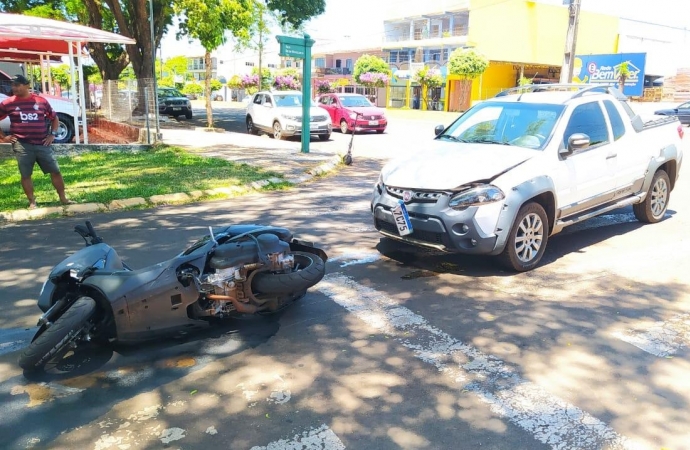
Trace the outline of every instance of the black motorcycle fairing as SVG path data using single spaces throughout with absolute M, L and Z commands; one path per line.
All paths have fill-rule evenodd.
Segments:
M 56 286 L 49 278 L 44 284 L 39 295 L 38 302 L 38 306 L 41 311 L 45 313 L 54 303 L 53 296 L 56 290 Z
M 209 264 L 210 267 L 216 269 L 223 269 L 248 264 L 261 262 L 260 255 L 288 252 L 290 250 L 290 246 L 287 242 L 281 241 L 277 235 L 271 234 L 261 234 L 256 237 L 256 240 L 245 240 L 231 241 L 218 246 L 215 250 Z
M 277 236 L 281 241 L 288 242 L 292 239 L 292 234 L 287 228 L 257 225 L 230 225 L 232 226 L 216 227 L 212 228 L 214 238 L 218 244 L 224 244 L 236 237 L 245 234 L 250 234 L 256 237 L 267 234 L 271 234 Z M 199 254 L 210 251 L 214 245 L 210 235 L 205 235 L 190 246 L 179 256 L 185 256 L 195 254 Z
M 91 246 L 85 247 L 74 253 L 55 266 L 50 272 L 49 279 L 55 281 L 62 277 L 67 271 L 74 270 L 80 272 L 84 269 L 97 266 L 106 270 L 125 270 L 121 259 L 115 250 L 111 247 L 104 243 L 100 243 Z M 103 261 L 100 265 L 98 261 Z
M 138 270 L 132 271 L 97 272 L 84 280 L 81 285 L 97 290 L 110 303 L 116 326 L 117 339 L 122 342 L 151 339 L 175 329 L 201 325 L 199 321 L 191 320 L 187 315 L 187 306 L 198 300 L 198 293 L 194 285 L 183 285 L 178 278 L 178 271 L 181 266 L 190 264 L 203 266 L 203 259 L 195 255 L 191 257 L 180 257 Z

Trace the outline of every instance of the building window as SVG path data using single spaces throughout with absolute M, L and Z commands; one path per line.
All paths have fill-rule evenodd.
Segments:
M 316 58 L 315 61 L 315 67 L 320 68 L 325 68 L 325 58 Z
M 300 63 L 299 61 L 295 61 L 295 66 L 296 68 L 300 68 Z
M 290 60 L 289 60 L 285 61 L 286 68 L 287 67 L 289 68 L 292 67 L 292 61 Z
M 441 50 L 430 50 L 429 53 L 429 60 L 437 62 L 441 60 Z
M 345 67 L 349 69 L 352 69 L 353 67 L 353 60 L 351 59 L 346 59 L 346 63 Z
M 399 52 L 398 57 L 398 62 L 400 63 L 409 62 L 410 58 L 409 57 L 409 53 L 407 52 Z
M 448 61 L 449 55 L 449 49 L 443 49 L 442 52 L 442 61 Z
M 397 63 L 398 61 L 398 52 L 396 51 L 391 51 L 389 55 L 389 63 Z
M 254 65 L 254 63 L 252 62 L 247 61 L 246 63 L 245 61 L 245 65 L 249 67 L 253 67 Z
M 273 64 L 269 63 L 268 66 L 268 68 L 276 68 L 276 64 Z

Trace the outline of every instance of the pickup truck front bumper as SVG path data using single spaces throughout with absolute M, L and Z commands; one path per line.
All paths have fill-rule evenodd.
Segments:
M 498 237 L 495 233 L 495 225 L 501 210 L 500 202 L 479 207 L 475 206 L 459 211 L 448 207 L 450 196 L 445 193 L 414 192 L 412 201 L 406 203 L 414 233 L 400 237 L 391 211 L 401 198 L 402 189 L 377 186 L 374 190 L 371 205 L 375 228 L 382 234 L 390 238 L 411 244 L 435 249 L 447 252 L 471 254 L 496 254 Z

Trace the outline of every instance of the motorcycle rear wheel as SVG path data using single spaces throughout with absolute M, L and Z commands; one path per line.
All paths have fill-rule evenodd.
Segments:
M 295 264 L 298 269 L 288 273 L 276 273 L 264 272 L 256 274 L 252 284 L 253 290 L 260 293 L 269 294 L 281 294 L 294 293 L 305 290 L 315 285 L 322 279 L 325 274 L 325 262 L 318 256 L 314 254 L 305 252 L 293 252 Z
M 51 360 L 60 355 L 81 332 L 93 315 L 96 309 L 96 302 L 91 297 L 81 297 L 73 304 L 48 328 L 35 338 L 19 357 L 18 363 L 21 368 L 27 371 L 32 371 L 41 369 Z

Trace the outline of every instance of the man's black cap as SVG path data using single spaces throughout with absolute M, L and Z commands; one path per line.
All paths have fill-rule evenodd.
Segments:
M 12 85 L 13 84 L 26 85 L 30 85 L 30 83 L 28 79 L 24 76 L 20 74 L 16 74 L 11 80 Z

